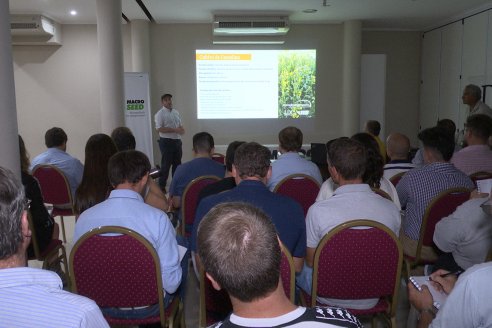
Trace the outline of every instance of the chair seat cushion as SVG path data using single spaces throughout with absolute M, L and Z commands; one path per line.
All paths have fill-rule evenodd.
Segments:
M 54 207 L 51 215 L 53 216 L 51 217 L 62 216 L 71 216 L 75 215 L 72 209 L 73 208 L 58 208 Z
M 43 259 L 52 252 L 56 249 L 60 247 L 62 245 L 62 241 L 58 239 L 52 239 L 46 248 L 41 252 L 40 257 L 41 258 L 37 260 L 41 260 Z M 29 260 L 37 259 L 34 256 L 33 257 L 29 257 Z

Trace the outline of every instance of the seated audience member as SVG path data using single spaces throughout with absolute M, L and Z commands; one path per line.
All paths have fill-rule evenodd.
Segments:
M 367 155 L 366 169 L 362 178 L 364 183 L 368 184 L 372 188 L 381 190 L 388 194 L 398 208 L 401 208 L 397 192 L 393 184 L 387 179 L 383 177 L 383 161 L 379 153 L 377 144 L 373 137 L 367 133 L 357 133 L 350 138 L 357 141 L 363 145 L 366 151 Z M 334 182 L 332 178 L 330 178 L 324 182 L 317 197 L 316 201 L 327 199 L 333 195 L 334 191 L 338 186 Z
M 449 272 L 442 270 L 438 270 L 431 275 L 435 285 L 449 295 L 443 306 L 437 311 L 433 305 L 433 298 L 429 291 L 427 286 L 422 286 L 422 291 L 417 290 L 410 282 L 408 285 L 408 291 L 410 303 L 420 312 L 418 326 L 420 328 L 443 328 L 464 327 L 469 328 L 492 327 L 492 302 L 489 301 L 492 294 L 492 263 L 488 262 L 481 264 L 475 265 L 462 274 L 456 282 L 456 275 L 441 276 Z
M 224 177 L 225 169 L 223 165 L 215 161 L 211 157 L 211 155 L 214 151 L 214 139 L 208 132 L 201 132 L 193 135 L 193 150 L 195 158 L 188 162 L 179 165 L 172 179 L 170 190 L 170 194 L 172 201 L 173 208 L 180 208 L 181 204 L 181 198 L 186 187 L 192 180 L 198 177 L 209 175 L 216 176 L 221 178 Z
M 408 137 L 400 133 L 391 133 L 388 137 L 386 141 L 387 150 L 387 154 L 390 160 L 384 167 L 384 178 L 389 179 L 399 173 L 406 172 L 416 166 L 409 160 L 410 142 Z
M 89 208 L 105 200 L 108 196 L 112 189 L 108 174 L 108 161 L 117 151 L 115 144 L 108 135 L 100 133 L 91 136 L 86 143 L 85 152 L 85 156 L 84 171 L 82 180 L 76 192 L 74 202 L 75 215 L 79 215 Z
M 199 257 L 209 279 L 215 289 L 219 290 L 223 288 L 229 294 L 233 308 L 233 313 L 225 320 L 212 326 L 225 328 L 232 327 L 363 327 L 357 318 L 344 309 L 325 307 L 304 308 L 292 304 L 285 294 L 280 278 L 281 251 L 275 227 L 268 216 L 256 207 L 242 203 L 228 203 L 218 205 L 211 210 L 200 224 L 198 232 Z
M 131 130 L 127 127 L 122 126 L 114 129 L 111 134 L 111 137 L 115 144 L 118 151 L 133 150 L 135 150 L 136 146 L 136 141 L 134 136 Z
M 380 132 L 381 130 L 381 126 L 379 122 L 375 120 L 370 120 L 365 123 L 364 132 L 365 132 L 371 135 L 376 141 L 378 145 L 379 152 L 382 158 L 383 162 L 383 165 L 386 161 L 386 148 L 384 143 L 379 137 Z
M 474 185 L 470 178 L 460 171 L 455 168 L 449 161 L 453 153 L 454 147 L 454 140 L 446 131 L 438 127 L 426 129 L 419 133 L 419 138 L 423 144 L 423 154 L 426 165 L 407 172 L 401 179 L 396 188 L 403 208 L 405 208 L 402 224 L 403 233 L 400 233 L 400 238 L 405 253 L 411 255 L 415 254 L 420 232 L 422 221 L 426 208 L 434 197 L 435 197 L 441 192 L 451 188 L 463 187 L 473 189 Z M 428 247 L 422 247 L 422 258 L 427 259 L 434 259 L 436 255 L 432 248 Z
M 70 186 L 72 197 L 74 197 L 77 188 L 82 180 L 83 170 L 84 169 L 82 163 L 77 159 L 71 156 L 66 152 L 67 144 L 67 136 L 63 129 L 57 127 L 53 127 L 46 132 L 45 137 L 45 144 L 48 149 L 44 152 L 35 157 L 32 161 L 30 169 L 31 171 L 38 165 L 43 164 L 47 164 L 55 166 L 63 172 Z
M 319 169 L 316 164 L 301 157 L 298 152 L 301 150 L 303 139 L 303 134 L 298 128 L 290 126 L 283 129 L 278 133 L 279 145 L 279 151 L 281 154 L 278 158 L 272 165 L 272 175 L 267 184 L 268 188 L 272 191 L 281 180 L 290 175 L 295 174 L 305 174 L 312 177 L 314 179 L 321 185 L 323 181 Z
M 456 126 L 454 122 L 452 120 L 448 119 L 442 119 L 437 122 L 436 127 L 440 128 L 452 138 L 455 144 L 455 148 L 454 151 L 457 151 L 459 146 L 456 140 L 455 136 L 456 130 Z M 412 158 L 412 163 L 416 165 L 418 167 L 422 166 L 425 164 L 423 154 L 423 150 L 421 146 L 417 151 L 413 159 Z
M 270 155 L 268 148 L 254 142 L 242 144 L 236 151 L 232 171 L 237 187 L 219 194 L 207 197 L 200 202 L 196 212 L 190 243 L 192 252 L 196 254 L 197 248 L 196 240 L 199 223 L 210 209 L 217 204 L 236 201 L 248 203 L 261 209 L 270 217 L 278 232 L 280 239 L 292 254 L 297 271 L 301 271 L 306 250 L 306 235 L 304 213 L 302 208 L 297 202 L 290 198 L 282 195 L 273 193 L 265 186 L 271 174 Z
M 328 169 L 332 178 L 339 186 L 334 192 L 333 196 L 328 199 L 317 202 L 310 207 L 306 220 L 307 246 L 306 263 L 301 274 L 297 278 L 298 286 L 310 294 L 312 285 L 312 269 L 315 251 L 322 238 L 335 227 L 345 222 L 357 219 L 367 219 L 379 222 L 385 225 L 397 235 L 400 229 L 401 221 L 399 210 L 395 204 L 373 192 L 368 184 L 364 183 L 362 178 L 366 168 L 366 159 L 367 153 L 363 145 L 357 141 L 350 139 L 341 139 L 333 142 L 328 150 Z M 377 305 L 378 299 L 351 300 L 329 299 L 318 297 L 320 303 L 358 309 L 367 309 Z
M 114 189 L 106 200 L 88 209 L 81 214 L 76 223 L 74 235 L 74 243 L 91 229 L 103 226 L 119 226 L 129 228 L 140 234 L 150 242 L 154 247 L 160 260 L 163 285 L 165 293 L 165 305 L 169 304 L 180 286 L 181 282 L 186 280 L 186 268 L 187 261 L 186 257 L 180 262 L 177 242 L 174 229 L 170 221 L 164 212 L 144 203 L 142 196 L 146 188 L 149 177 L 150 163 L 146 155 L 141 152 L 131 150 L 117 153 L 110 158 L 108 165 L 109 180 Z M 114 308 L 102 308 L 103 312 L 115 317 L 132 317 L 139 318 L 146 317 L 158 310 L 158 304 L 147 307 L 133 310 Z
M 161 210 L 167 212 L 169 209 L 169 205 L 168 200 L 163 192 L 160 188 L 158 184 L 152 179 L 148 179 L 148 185 L 145 192 L 144 197 L 144 201 L 148 204 Z M 125 127 L 118 127 L 113 130 L 111 136 L 115 144 L 118 151 L 135 150 L 136 145 L 136 141 L 134 136 L 129 128 Z
M 203 188 L 198 195 L 197 204 L 206 197 L 217 194 L 221 192 L 229 190 L 237 186 L 236 185 L 235 179 L 232 174 L 232 166 L 234 162 L 235 152 L 239 146 L 245 143 L 244 141 L 232 141 L 228 146 L 226 151 L 225 164 L 226 168 L 225 177 L 221 180 L 208 185 Z
M 56 224 L 45 207 L 41 191 L 37 180 L 29 174 L 29 160 L 26 148 L 22 138 L 19 134 L 19 145 L 21 169 L 21 177 L 25 192 L 26 198 L 30 200 L 30 211 L 35 229 L 38 245 L 42 253 L 53 239 L 59 239 L 59 228 L 57 222 Z M 28 248 L 28 257 L 34 256 L 34 250 L 31 243 Z
M 482 95 L 481 89 L 478 85 L 469 84 L 464 89 L 462 98 L 463 104 L 467 105 L 469 109 L 469 115 L 482 114 L 486 115 L 492 118 L 492 109 L 487 105 L 481 101 Z
M 441 255 L 435 264 L 433 270 L 442 269 L 452 271 L 465 270 L 472 266 L 483 262 L 492 246 L 492 217 L 481 205 L 487 200 L 483 198 L 489 194 L 478 194 L 473 191 L 471 199 L 461 205 L 450 215 L 440 220 L 436 225 L 433 240 L 437 247 L 445 253 Z
M 27 215 L 28 203 L 24 193 L 24 188 L 11 172 L 0 167 L 0 298 L 1 302 L 0 311 L 0 327 L 39 327 L 43 328 L 60 327 L 109 327 L 97 305 L 90 299 L 64 291 L 62 287 L 62 282 L 56 273 L 46 270 L 27 267 L 26 251 L 31 239 Z
M 454 154 L 450 162 L 458 169 L 468 175 L 481 171 L 492 172 L 492 151 L 488 145 L 488 140 L 492 132 L 492 118 L 483 114 L 474 114 L 467 118 L 464 136 L 467 146 Z

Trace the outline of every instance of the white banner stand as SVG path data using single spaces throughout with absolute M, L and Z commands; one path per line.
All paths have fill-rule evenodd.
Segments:
M 136 149 L 145 153 L 148 157 L 152 167 L 154 166 L 153 146 L 152 137 L 152 128 L 150 104 L 149 78 L 148 73 L 141 73 L 125 72 L 124 75 L 125 97 L 125 124 L 134 134 L 136 141 Z

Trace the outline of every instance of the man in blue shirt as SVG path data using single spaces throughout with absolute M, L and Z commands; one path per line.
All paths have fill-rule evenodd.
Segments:
M 295 127 L 290 126 L 281 130 L 278 135 L 279 143 L 279 150 L 281 155 L 272 165 L 272 175 L 268 182 L 268 188 L 272 191 L 281 180 L 292 174 L 305 174 L 311 177 L 317 181 L 320 186 L 323 182 L 319 169 L 316 164 L 301 157 L 298 152 L 301 150 L 303 139 L 302 131 Z
M 43 164 L 47 164 L 55 166 L 63 172 L 69 183 L 72 195 L 72 200 L 75 196 L 75 192 L 81 182 L 83 173 L 83 164 L 77 159 L 66 153 L 67 143 L 67 136 L 63 129 L 54 126 L 45 133 L 45 144 L 48 149 L 44 152 L 35 157 L 32 161 L 30 169 L 31 171 L 38 165 Z
M 172 180 L 170 188 L 170 194 L 173 206 L 176 210 L 181 207 L 181 198 L 187 185 L 194 179 L 201 176 L 212 175 L 223 179 L 225 172 L 225 166 L 213 160 L 211 156 L 214 151 L 214 139 L 208 132 L 201 132 L 193 135 L 193 150 L 195 158 L 192 160 L 178 166 Z
M 74 235 L 74 244 L 84 234 L 94 228 L 102 226 L 118 226 L 132 229 L 148 240 L 155 249 L 159 257 L 161 267 L 163 287 L 165 294 L 165 305 L 169 304 L 181 283 L 186 280 L 186 257 L 180 264 L 180 259 L 177 242 L 173 226 L 164 212 L 144 203 L 142 196 L 146 190 L 149 177 L 150 163 L 146 155 L 138 151 L 131 150 L 117 153 L 110 158 L 108 165 L 108 172 L 110 181 L 114 189 L 107 200 L 92 207 L 82 213 L 76 223 Z M 110 316 L 139 317 L 146 317 L 159 312 L 158 304 L 136 310 L 110 309 L 101 309 Z M 130 315 L 128 311 L 133 311 Z
M 217 204 L 238 201 L 248 203 L 261 209 L 269 216 L 276 228 L 281 241 L 292 254 L 297 271 L 301 271 L 306 251 L 306 231 L 303 208 L 291 198 L 270 192 L 265 184 L 271 176 L 270 151 L 265 147 L 254 142 L 242 144 L 236 151 L 232 171 L 236 181 L 237 187 L 222 193 L 204 198 L 198 206 L 194 222 L 190 244 L 192 252 L 197 252 L 196 240 L 199 223 L 208 211 Z
M 14 177 L 12 172 L 0 167 L 0 223 L 0 294 L 0 326 L 8 327 L 109 327 L 97 305 L 88 298 L 70 293 L 62 289 L 62 282 L 56 273 L 46 270 L 26 267 L 26 251 L 32 239 L 27 217 L 28 201 L 25 197 L 23 185 Z

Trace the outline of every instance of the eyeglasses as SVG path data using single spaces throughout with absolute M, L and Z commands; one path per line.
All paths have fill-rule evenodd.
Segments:
M 24 204 L 24 208 L 26 211 L 30 209 L 31 204 L 31 200 L 27 198 L 26 197 Z

